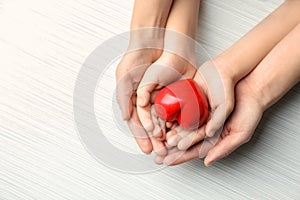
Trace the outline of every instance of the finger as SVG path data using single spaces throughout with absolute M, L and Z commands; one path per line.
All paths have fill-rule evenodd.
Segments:
M 137 100 L 136 94 L 133 93 L 131 98 L 132 106 L 135 107 L 136 107 L 136 98 Z
M 169 139 L 177 134 L 177 131 L 174 129 L 171 130 L 166 133 L 166 141 L 170 140 Z
M 212 164 L 216 161 L 228 155 L 236 149 L 245 142 L 238 134 L 234 135 L 228 135 L 219 141 L 216 146 L 211 149 L 208 153 L 207 156 L 204 161 L 205 165 L 208 166 Z
M 163 164 L 163 161 L 165 157 L 164 156 L 156 155 L 154 159 L 154 161 L 155 163 L 160 165 Z
M 173 148 L 168 149 L 168 155 L 170 155 L 176 153 L 180 151 L 177 147 L 171 147 Z
M 161 140 L 165 140 L 166 136 L 166 122 L 163 120 L 159 118 L 158 119 L 160 126 L 162 135 L 160 137 Z
M 149 67 L 150 63 L 138 64 L 137 62 L 135 65 L 135 58 L 134 60 L 130 59 L 131 55 L 134 55 L 134 51 L 130 53 L 126 53 L 124 57 L 122 59 L 117 68 L 116 73 L 117 86 L 116 88 L 117 92 L 117 96 L 118 102 L 120 106 L 123 118 L 126 120 L 128 120 L 132 111 L 132 103 L 131 101 L 131 105 L 129 101 L 132 96 L 133 93 L 137 90 L 138 84 L 139 84 L 141 80 L 143 75 L 148 67 Z
M 145 130 L 140 122 L 135 109 L 133 109 L 133 113 L 131 118 L 127 121 L 128 126 L 130 129 L 138 145 L 143 152 L 147 154 L 151 153 L 153 149 L 152 144 Z
M 156 97 L 160 90 L 154 90 L 151 94 L 151 98 L 150 96 L 151 101 L 150 101 L 153 105 L 155 102 Z
M 173 67 L 167 65 L 162 55 L 162 57 L 150 66 L 144 74 L 144 75 L 138 87 L 137 92 L 138 99 L 137 100 L 137 105 L 138 105 L 142 107 L 147 105 L 151 100 L 151 95 L 153 91 L 161 88 L 175 81 L 180 79 L 183 75 Z
M 156 138 L 159 138 L 161 135 L 161 131 L 160 124 L 157 117 L 156 116 L 152 114 L 151 117 L 152 115 L 152 121 L 154 126 L 153 131 L 151 135 L 152 136 Z M 152 113 L 153 108 L 152 106 L 151 111 Z
M 173 122 L 173 123 L 170 129 L 174 129 L 179 126 L 177 122 Z
M 201 143 L 200 143 L 186 151 L 178 151 L 174 153 L 170 154 L 167 155 L 163 162 L 165 164 L 171 166 L 177 165 L 183 163 L 200 157 L 199 153 L 199 149 L 201 149 Z
M 243 104 L 241 100 L 236 106 L 234 113 L 226 123 L 218 142 L 209 152 L 205 160 L 205 165 L 209 166 L 214 162 L 228 155 L 233 151 L 243 144 L 250 140 L 251 137 L 260 120 L 262 115 L 260 110 L 258 110 L 252 105 L 249 109 L 248 105 L 251 105 L 251 99 L 250 102 L 246 102 Z M 248 97 L 247 101 L 250 99 Z
M 137 90 L 137 105 L 141 107 L 147 106 L 151 101 L 151 94 L 155 89 L 158 85 L 157 80 L 147 80 L 147 84 L 146 81 L 143 79 L 139 86 Z
M 145 89 L 144 87 L 140 87 L 139 85 L 139 89 L 137 91 L 137 109 L 138 115 L 142 124 L 147 131 L 148 133 L 154 131 L 159 135 L 160 135 L 160 131 L 158 131 L 159 126 L 157 125 L 160 123 L 153 122 L 153 114 L 156 114 L 154 107 L 155 106 L 151 106 L 150 97 L 150 92 L 147 91 L 145 96 L 143 89 Z M 142 103 L 144 102 L 140 103 L 140 102 L 145 100 L 147 101 L 145 105 Z M 152 90 L 155 88 L 149 89 L 151 88 L 147 88 L 150 90 Z M 143 99 L 141 101 L 141 98 L 145 98 Z
M 152 141 L 153 150 L 156 154 L 162 156 L 167 155 L 167 150 L 166 146 L 165 146 L 163 141 L 160 141 L 153 137 L 150 137 L 151 143 Z
M 179 142 L 182 138 L 186 137 L 192 132 L 188 130 L 186 130 L 184 129 L 179 126 L 178 126 L 177 130 L 177 134 L 173 136 L 167 141 L 169 146 L 177 146 Z
M 149 103 L 147 106 L 143 107 L 141 107 L 137 105 L 137 111 L 140 121 L 145 129 L 148 133 L 152 132 L 154 128 L 154 125 L 152 120 L 151 111 L 151 106 Z
M 177 122 L 166 122 L 166 127 L 170 129 L 174 129 L 178 126 L 179 126 Z
M 176 143 L 177 136 L 179 132 L 181 129 L 181 127 L 180 126 L 176 126 L 168 132 L 166 136 L 166 140 L 169 147 L 173 147 L 177 146 L 177 141 Z
M 124 77 L 124 78 L 120 80 L 117 84 L 116 89 L 116 93 L 117 101 L 119 105 L 122 115 L 123 119 L 125 120 L 129 120 L 131 116 L 132 110 L 132 102 L 131 98 L 133 93 L 134 88 L 129 79 L 129 77 Z
M 174 147 L 177 146 L 178 143 L 181 139 L 181 135 L 180 137 L 177 133 L 176 135 L 171 136 L 167 141 L 168 146 Z
M 168 151 L 166 155 L 160 155 L 156 154 L 154 160 L 155 163 L 158 164 L 163 164 L 163 162 L 165 158 L 168 154 L 172 154 L 179 151 L 176 147 L 172 147 L 174 148 L 168 149 Z
M 221 130 L 218 130 L 214 136 L 212 137 L 207 137 L 203 140 L 201 147 L 198 151 L 199 151 L 199 157 L 201 157 L 201 158 L 206 156 L 211 149 L 216 145 L 220 138 L 220 134 Z
M 228 85 L 222 81 L 224 79 L 219 72 L 213 61 L 207 61 L 200 67 L 198 73 L 195 75 L 194 80 L 203 87 L 204 91 L 206 91 L 210 106 L 211 110 L 211 115 L 206 127 L 206 135 L 211 138 L 217 130 L 223 125 L 226 119 L 227 115 L 226 109 L 230 110 L 228 104 L 234 100 L 230 98 L 230 91 L 225 91 L 224 85 Z M 226 101 L 226 93 L 228 97 L 229 95 L 229 100 Z
M 205 126 L 202 126 L 201 128 L 192 132 L 188 135 L 179 141 L 177 146 L 179 150 L 186 150 L 195 144 L 199 142 L 204 139 L 206 135 L 205 132 Z
M 180 74 L 174 69 L 159 64 L 159 59 L 158 61 L 150 66 L 145 73 L 138 87 L 137 92 L 137 102 L 138 114 L 144 127 L 145 127 L 147 131 L 151 132 L 153 129 L 153 127 L 149 106 L 151 103 L 151 96 L 152 92 L 159 89 L 180 78 Z
M 213 111 L 211 118 L 208 122 L 206 126 L 206 136 L 209 137 L 213 137 L 217 130 L 221 128 L 219 127 L 222 127 L 226 119 L 226 108 L 225 104 L 221 104 L 223 105 L 218 106 L 215 111 Z
M 178 150 L 177 152 L 168 154 L 164 160 L 164 164 L 171 166 L 177 165 L 194 159 L 201 158 L 205 157 L 211 148 L 217 142 L 215 141 L 219 139 L 217 138 L 219 137 L 215 136 L 211 138 L 208 138 L 202 142 L 196 144 L 185 151 L 180 151 Z
M 166 126 L 167 128 L 171 128 L 173 124 L 172 122 L 166 122 Z
M 154 126 L 153 134 L 152 136 L 156 138 L 161 140 L 165 138 L 162 138 L 163 136 L 164 131 L 165 127 L 163 123 L 161 122 L 161 118 L 160 120 L 156 114 L 154 105 L 153 107 L 152 105 L 151 110 L 152 121 Z

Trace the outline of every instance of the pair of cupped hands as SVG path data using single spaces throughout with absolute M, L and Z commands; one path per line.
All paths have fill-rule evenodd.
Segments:
M 159 164 L 176 165 L 197 158 L 204 158 L 204 165 L 209 165 L 229 154 L 241 145 L 250 140 L 265 110 L 278 100 L 294 85 L 300 80 L 300 49 L 298 45 L 300 41 L 300 1 L 286 1 L 250 31 L 217 57 L 204 62 L 203 57 L 199 56 L 199 50 L 194 40 L 186 35 L 189 29 L 197 27 L 193 20 L 183 18 L 189 16 L 195 20 L 196 14 L 190 10 L 199 10 L 192 4 L 187 4 L 188 1 L 182 1 L 183 5 L 190 6 L 184 13 L 182 7 L 172 5 L 173 12 L 177 7 L 183 19 L 181 28 L 176 15 L 169 15 L 167 29 L 148 29 L 131 31 L 128 50 L 124 55 L 116 70 L 117 88 L 117 99 L 123 115 L 137 143 L 143 152 L 148 154 L 153 151 L 156 153 L 155 162 Z M 205 93 L 209 104 L 209 117 L 205 124 L 195 130 L 185 130 L 175 122 L 166 122 L 160 119 L 156 114 L 153 104 L 159 90 L 180 79 L 193 79 Z M 141 15 L 145 11 L 141 9 Z
M 235 87 L 237 82 L 228 72 L 223 63 L 218 63 L 218 59 L 213 59 L 205 62 L 201 66 L 197 66 L 197 62 L 194 55 L 193 48 L 185 49 L 189 52 L 187 56 L 181 54 L 182 48 L 178 53 L 169 51 L 165 49 L 145 48 L 137 48 L 137 50 L 129 50 L 122 58 L 117 68 L 116 74 L 117 84 L 117 98 L 122 114 L 123 118 L 127 123 L 137 143 L 142 151 L 148 154 L 152 152 L 156 152 L 155 162 L 158 164 L 176 165 L 193 159 L 206 157 L 204 161 L 205 165 L 210 165 L 217 160 L 227 155 L 239 146 L 249 140 L 263 113 L 263 109 L 253 97 L 251 94 L 251 88 L 247 81 L 242 81 Z M 202 126 L 194 130 L 188 130 L 181 127 L 175 122 L 168 122 L 164 121 L 158 117 L 155 111 L 154 106 L 155 97 L 160 90 L 166 86 L 181 79 L 193 79 L 204 92 L 206 94 L 209 105 L 209 118 Z M 224 126 L 225 121 L 235 108 L 234 112 Z

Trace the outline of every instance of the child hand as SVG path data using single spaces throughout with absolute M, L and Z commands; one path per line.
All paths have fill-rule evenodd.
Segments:
M 117 89 L 117 98 L 122 114 L 124 120 L 127 120 L 127 123 L 136 140 L 137 143 L 141 149 L 145 153 L 150 153 L 153 147 L 151 141 L 143 127 L 138 117 L 136 109 L 136 93 L 137 87 L 143 75 L 146 70 L 154 61 L 158 59 L 161 53 L 161 50 L 149 49 L 142 49 L 125 54 L 122 59 L 118 66 L 116 71 Z
M 196 70 L 194 66 L 190 63 L 181 57 L 175 54 L 164 52 L 160 58 L 147 69 L 139 86 L 137 92 L 137 109 L 138 115 L 143 125 L 147 132 L 151 133 L 158 138 L 163 137 L 164 130 L 160 129 L 160 124 L 156 123 L 153 123 L 151 112 L 151 107 L 154 102 L 155 96 L 160 89 L 165 86 L 169 84 L 182 78 L 193 78 Z
M 137 90 L 137 110 L 142 124 L 149 133 L 156 136 L 156 138 L 163 137 L 163 131 L 159 128 L 159 124 L 153 124 L 151 113 L 150 111 L 151 107 L 151 98 L 155 98 L 155 92 L 164 86 L 181 78 L 193 78 L 195 71 L 195 54 L 194 50 L 195 46 L 195 34 L 197 25 L 200 0 L 188 0 L 190 1 L 181 0 L 179 1 L 173 1 L 172 7 L 167 20 L 164 42 L 164 51 L 160 59 L 148 68 Z
M 129 43 L 128 52 L 123 57 L 117 68 L 116 74 L 117 84 L 117 99 L 122 113 L 123 119 L 127 120 L 128 125 L 142 151 L 149 154 L 153 149 L 151 140 L 142 126 L 136 112 L 136 90 L 144 73 L 148 67 L 160 57 L 163 48 L 164 30 L 173 0 L 164 0 L 166 1 L 156 0 L 151 1 L 135 0 L 131 22 L 130 42 Z

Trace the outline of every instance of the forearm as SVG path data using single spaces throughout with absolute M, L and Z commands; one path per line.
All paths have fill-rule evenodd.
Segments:
M 163 28 L 165 27 L 173 0 L 135 0 L 132 17 L 131 24 L 131 29 L 143 28 L 148 27 L 158 27 Z
M 166 25 L 168 18 L 171 6 L 172 6 L 173 0 L 135 0 L 134 5 L 130 29 L 131 29 L 130 36 L 130 41 L 128 50 L 137 49 L 151 48 L 158 49 L 163 49 L 164 33 L 164 29 Z
M 200 0 L 174 0 L 166 26 L 165 40 L 164 44 L 165 50 L 176 53 L 184 58 L 189 61 L 194 57 L 195 37 L 197 28 Z
M 300 50 L 299 46 L 300 42 L 300 24 L 298 24 L 265 58 L 253 72 L 247 77 L 245 79 L 264 110 L 266 109 L 274 103 L 280 98 L 294 85 L 299 81 L 300 77 Z
M 174 1 L 171 12 L 170 13 L 166 27 L 168 30 L 172 30 L 186 35 L 192 38 L 195 38 L 196 29 L 197 29 L 200 0 L 174 0 Z
M 295 0 L 291 0 L 285 2 L 277 9 L 253 29 L 222 54 L 214 60 L 219 67 L 232 78 L 234 83 L 238 82 L 242 78 L 254 69 L 257 65 L 285 35 L 291 31 L 297 24 L 300 20 L 300 1 Z

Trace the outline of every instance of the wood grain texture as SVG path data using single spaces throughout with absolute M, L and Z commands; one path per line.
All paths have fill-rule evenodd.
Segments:
M 252 140 L 231 155 L 209 168 L 204 167 L 201 160 L 191 162 L 150 174 L 136 175 L 119 173 L 100 164 L 89 155 L 83 147 L 76 132 L 73 117 L 73 91 L 77 75 L 86 57 L 101 43 L 111 37 L 128 30 L 133 2 L 132 0 L 88 0 L 84 1 L 74 0 L 59 1 L 33 0 L 24 1 L 18 0 L 0 0 L 0 127 L 0 199 L 14 200 L 19 199 L 81 199 L 252 199 L 300 199 L 300 85 L 295 86 L 286 96 L 266 112 Z M 202 2 L 197 39 L 206 47 L 211 56 L 217 55 L 239 38 L 279 5 L 281 0 L 207 0 Z M 125 145 L 120 135 L 112 134 L 110 140 Z M 99 117 L 106 118 L 108 114 L 99 108 L 97 112 Z M 107 81 L 113 81 L 112 72 L 108 71 Z M 104 90 L 96 94 L 104 97 L 109 90 Z M 110 119 L 107 124 L 113 123 Z

